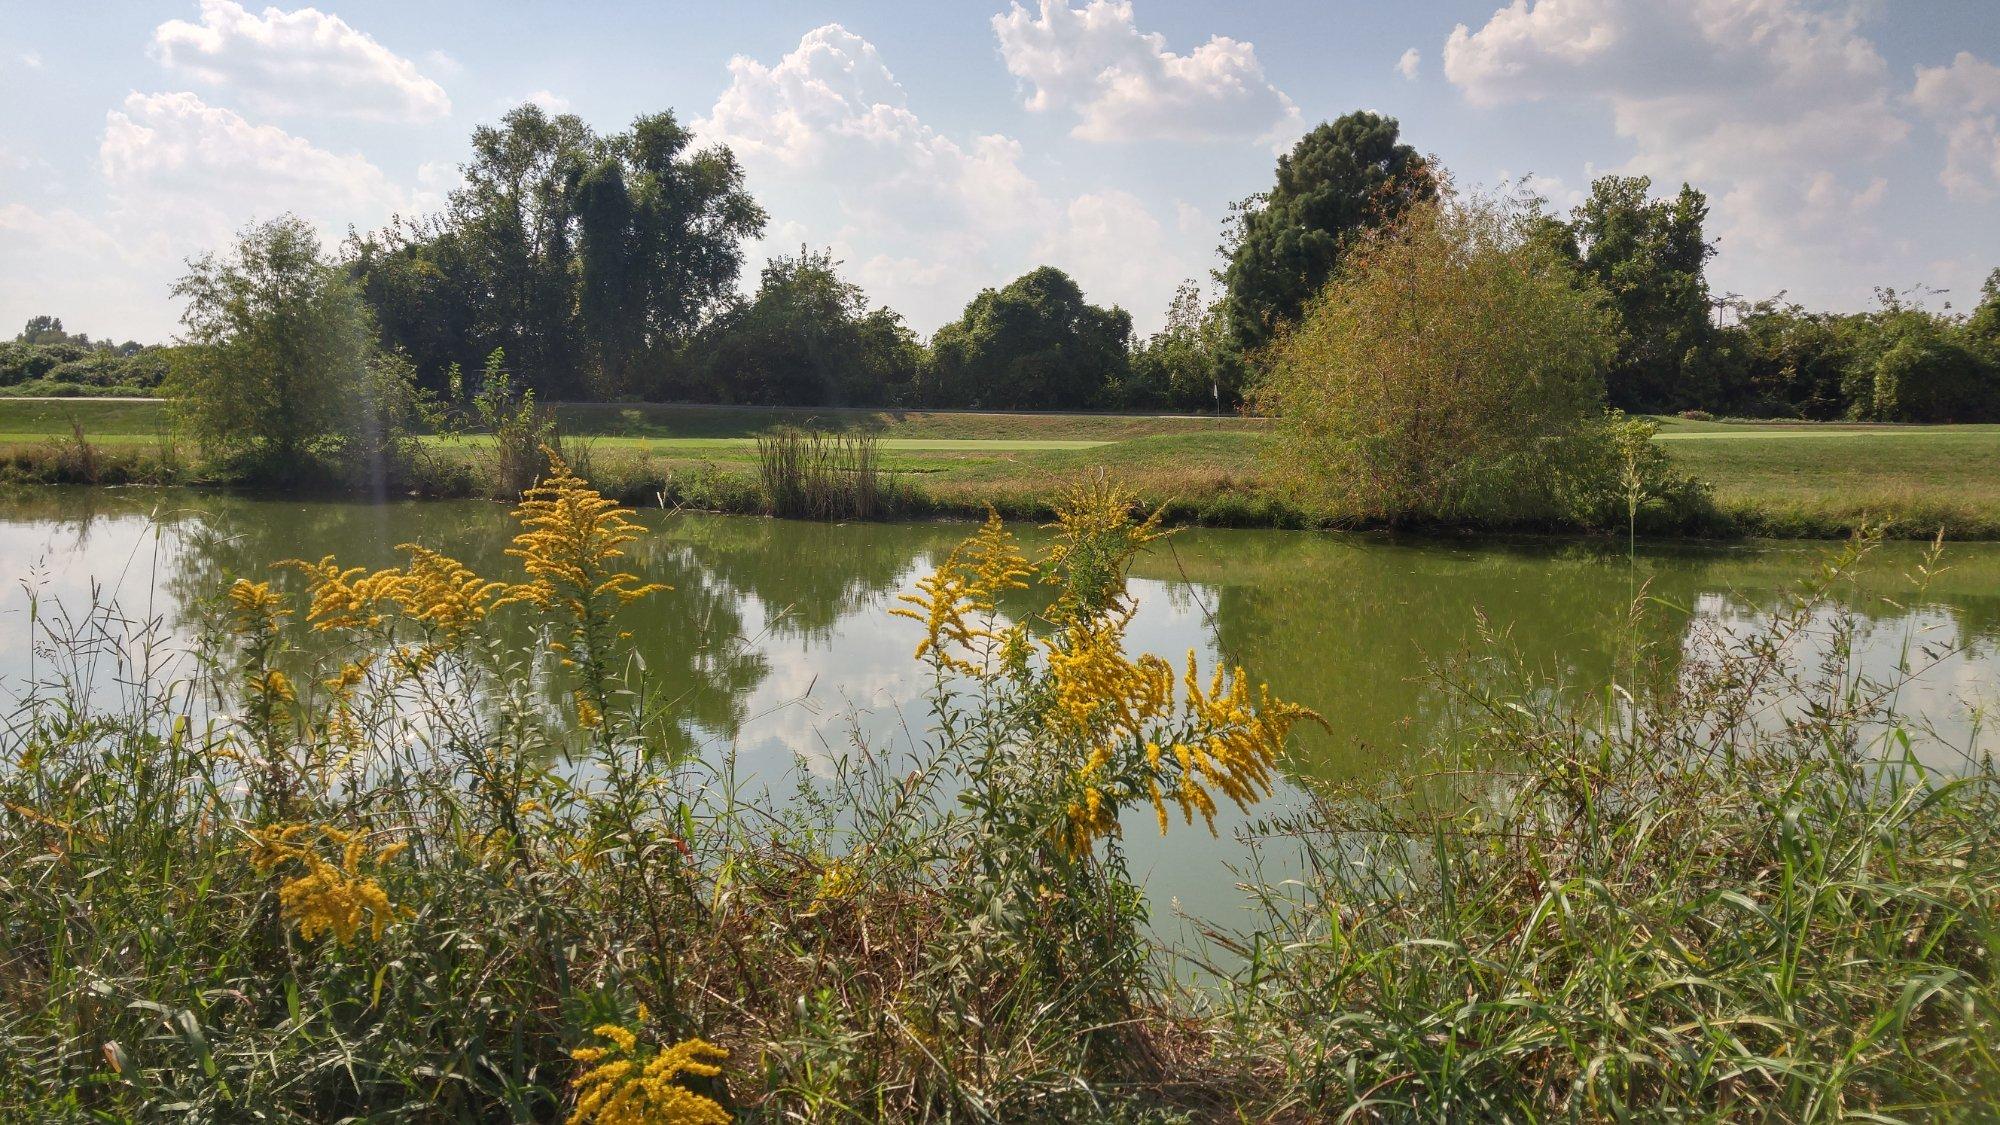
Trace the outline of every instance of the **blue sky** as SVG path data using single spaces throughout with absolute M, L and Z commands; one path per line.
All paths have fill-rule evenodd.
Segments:
M 1398 116 L 1410 143 L 1439 156 L 1466 188 L 1524 180 L 1561 207 L 1606 171 L 1647 173 L 1669 188 L 1688 178 L 1712 197 L 1716 290 L 1865 308 L 1876 286 L 1931 285 L 1962 306 L 2000 259 L 2000 8 L 1993 0 L 1684 0 L 1530 0 L 1436 3 L 999 2 L 572 5 L 328 0 L 318 7 L 201 2 L 64 4 L 9 1 L 0 37 L 0 289 L 0 332 L 43 311 L 93 335 L 166 339 L 179 312 L 168 291 L 186 256 L 220 245 L 243 223 L 294 209 L 330 235 L 436 206 L 453 185 L 469 129 L 527 98 L 577 113 L 604 131 L 665 107 L 737 152 L 773 221 L 745 276 L 768 251 L 830 245 L 868 291 L 929 333 L 977 291 L 1047 261 L 1071 270 L 1095 300 L 1125 304 L 1143 330 L 1155 326 L 1180 279 L 1207 276 L 1229 202 L 1269 185 L 1275 152 L 1315 122 L 1361 107 Z

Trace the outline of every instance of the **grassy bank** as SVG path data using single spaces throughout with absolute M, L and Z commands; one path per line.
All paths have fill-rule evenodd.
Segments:
M 1075 480 L 1101 473 L 1126 483 L 1176 521 L 1253 526 L 1305 526 L 1338 520 L 1339 514 L 1300 510 L 1279 486 L 1262 420 L 1237 418 L 869 411 L 783 411 L 723 407 L 593 404 L 558 408 L 563 431 L 585 450 L 594 476 L 609 491 L 636 502 L 666 501 L 733 511 L 761 510 L 756 484 L 758 436 L 784 424 L 877 436 L 877 469 L 896 479 L 903 502 L 882 514 L 890 517 L 979 516 L 988 505 L 1023 518 L 1046 518 L 1053 499 Z M 2000 426 L 1912 427 L 1663 421 L 1659 438 L 1680 467 L 1713 485 L 1721 519 L 1716 530 L 1777 537 L 1841 537 L 1864 525 L 1880 525 L 1891 535 L 1927 538 L 1942 526 L 1953 539 L 2000 538 Z M 172 449 L 161 404 L 120 402 L 0 403 L 0 472 L 20 481 L 79 480 L 73 425 L 96 448 L 101 480 L 112 483 L 199 480 L 190 458 Z M 407 486 L 439 494 L 477 494 L 484 438 L 428 439 L 429 467 Z
M 1409 770 L 1321 790 L 1259 830 L 1242 879 L 1254 920 L 1213 935 L 1206 988 L 1181 986 L 1189 965 L 1147 937 L 1148 901 L 1124 861 L 1123 833 L 1201 831 L 1207 808 L 1267 795 L 1291 725 L 1314 720 L 1246 679 L 1126 654 L 1124 573 L 1157 532 L 1106 489 L 1071 494 L 1050 548 L 1033 560 L 992 524 L 911 590 L 900 621 L 931 700 L 897 745 L 849 745 L 841 716 L 823 715 L 818 737 L 847 748 L 832 772 L 805 769 L 767 793 L 675 737 L 676 701 L 657 697 L 619 624 L 620 607 L 649 595 L 616 552 L 636 530 L 571 478 L 532 493 L 518 516 L 517 572 L 481 575 L 420 549 L 388 571 L 345 570 L 333 559 L 223 584 L 192 649 L 113 606 L 42 608 L 31 624 L 42 660 L 0 726 L 0 1115 L 7 1120 L 479 1120 L 1139 1122 L 1970 1118 L 2000 1089 L 1999 778 L 1988 761 L 1921 766 L 1892 710 L 1902 680 L 1873 681 L 1841 658 L 1843 559 L 1753 633 L 1633 648 L 1601 711 L 1572 712 L 1497 645 L 1437 674 L 1459 716 Z M 1811 700 L 1785 723 L 1768 722 L 1772 699 Z M 523 655 L 522 629 L 560 641 L 541 657 Z

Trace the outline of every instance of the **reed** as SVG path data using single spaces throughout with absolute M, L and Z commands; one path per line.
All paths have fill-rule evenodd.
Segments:
M 832 432 L 786 428 L 759 435 L 757 443 L 760 488 L 765 514 L 786 518 L 819 520 L 872 519 L 885 514 L 877 435 L 870 431 Z

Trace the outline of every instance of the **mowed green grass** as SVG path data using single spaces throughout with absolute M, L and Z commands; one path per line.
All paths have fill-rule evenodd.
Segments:
M 938 498 L 973 507 L 988 500 L 1021 511 L 1100 471 L 1154 502 L 1177 500 L 1198 505 L 1217 497 L 1275 503 L 1280 487 L 1268 423 L 1258 419 L 1096 414 L 1024 414 L 870 410 L 799 410 L 667 405 L 586 404 L 558 407 L 565 432 L 599 455 L 752 472 L 757 435 L 781 424 L 877 433 L 883 469 L 917 475 Z M 1747 530 L 1778 535 L 1838 535 L 1863 524 L 1883 524 L 1899 535 L 1927 534 L 1943 526 L 1954 537 L 2000 538 L 2000 425 L 1919 427 L 1846 424 L 1697 422 L 1662 418 L 1660 439 L 1678 465 L 1714 486 L 1718 504 Z M 98 401 L 26 402 L 0 399 L 0 446 L 30 445 L 69 435 L 74 421 L 92 441 L 110 445 L 153 443 L 170 430 L 163 403 Z M 470 453 L 484 439 L 456 439 Z

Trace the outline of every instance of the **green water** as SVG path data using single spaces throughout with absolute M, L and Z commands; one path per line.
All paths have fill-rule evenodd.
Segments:
M 1236 663 L 1325 715 L 1332 730 L 1301 739 L 1286 767 L 1290 778 L 1364 778 L 1424 744 L 1442 722 L 1442 699 L 1425 667 L 1466 653 L 1481 619 L 1513 652 L 1583 702 L 1630 658 L 1636 638 L 1660 652 L 1684 651 L 1714 627 L 1751 627 L 1835 549 L 1825 543 L 1646 548 L 1630 563 L 1620 544 L 1442 542 L 1278 532 L 1185 530 L 1139 562 L 1133 586 L 1140 608 L 1129 634 L 1134 649 Z M 731 750 L 752 782 L 782 795 L 794 786 L 796 765 L 822 772 L 859 736 L 891 748 L 922 737 L 923 679 L 911 658 L 917 625 L 885 614 L 889 603 L 970 529 L 962 525 L 825 525 L 653 512 L 640 517 L 655 532 L 631 551 L 637 571 L 672 588 L 631 609 L 629 625 L 655 686 L 678 698 L 689 747 L 715 756 Z M 0 653 L 0 701 L 18 694 L 34 670 L 30 603 L 43 621 L 98 600 L 193 634 L 197 604 L 237 576 L 267 577 L 272 560 L 337 554 L 346 564 L 389 565 L 400 542 L 417 541 L 453 554 L 491 577 L 516 575 L 503 550 L 513 529 L 502 506 L 479 502 L 366 504 L 249 499 L 173 492 L 43 489 L 0 497 Z M 1940 761 L 1950 747 L 1995 748 L 1976 713 L 2000 702 L 2000 546 L 1969 545 L 1949 550 L 1946 569 L 1919 598 L 1906 579 L 1922 555 L 1915 544 L 1881 546 L 1837 594 L 1862 619 L 1858 653 L 1865 668 L 1885 675 L 1905 653 L 1938 654 L 1901 703 L 1940 732 Z M 1231 818 L 1218 839 L 1182 827 L 1160 840 L 1145 809 L 1128 824 L 1128 845 L 1164 925 L 1177 903 L 1191 915 L 1220 917 L 1235 900 L 1227 865 L 1242 854 Z M 1635 627 L 1629 607 L 1642 592 L 1648 608 Z

